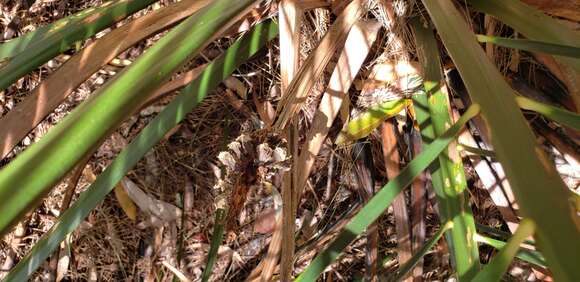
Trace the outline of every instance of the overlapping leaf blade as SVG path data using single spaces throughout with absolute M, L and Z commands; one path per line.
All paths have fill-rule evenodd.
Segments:
M 424 151 L 409 163 L 407 167 L 401 171 L 399 175 L 390 181 L 372 198 L 367 203 L 350 221 L 343 230 L 327 249 L 323 250 L 311 263 L 302 274 L 298 277 L 296 281 L 315 281 L 322 271 L 337 258 L 342 250 L 361 233 L 385 211 L 399 193 L 406 187 L 412 183 L 413 179 L 429 166 L 453 140 L 467 121 L 479 113 L 479 105 L 473 105 L 452 127 L 426 147 Z
M 187 113 L 196 106 L 222 81 L 229 76 L 242 63 L 248 59 L 264 46 L 266 42 L 276 37 L 278 29 L 276 24 L 269 21 L 255 27 L 253 31 L 230 47 L 226 52 L 209 65 L 199 77 L 185 88 L 178 97 L 153 119 L 131 143 L 122 151 L 105 171 L 82 193 L 77 201 L 60 217 L 58 221 L 37 243 L 10 273 L 6 280 L 11 281 L 25 281 L 40 265 L 70 232 L 74 231 L 83 220 L 141 158 L 173 128 L 184 119 Z
M 580 58 L 580 47 L 575 47 L 532 40 L 522 39 L 517 39 L 498 37 L 489 36 L 481 35 L 477 35 L 477 41 L 484 43 L 492 43 L 499 46 L 516 49 L 533 52 L 540 52 L 548 54 L 571 57 L 576 58 Z
M 391 281 L 402 281 L 408 273 L 412 270 L 422 257 L 424 257 L 427 253 L 437 242 L 441 238 L 445 232 L 453 227 L 453 222 L 449 221 L 428 241 L 422 246 L 422 248 L 417 251 L 409 261 L 400 267 L 398 271 L 396 276 Z
M 474 102 L 482 106 L 482 115 L 489 127 L 493 146 L 498 159 L 502 163 L 520 205 L 522 215 L 531 218 L 538 227 L 537 233 L 539 245 L 556 280 L 567 281 L 579 280 L 576 262 L 580 260 L 580 235 L 575 204 L 576 200 L 564 184 L 558 173 L 541 148 L 535 143 L 535 139 L 515 100 L 513 91 L 487 57 L 468 28 L 462 16 L 450 0 L 436 0 L 432 1 L 422 0 L 429 13 L 446 48 L 457 67 Z
M 0 207 L 0 234 L 4 234 L 10 226 L 24 213 L 28 210 L 82 158 L 87 154 L 110 132 L 139 107 L 160 84 L 169 78 L 171 74 L 212 40 L 216 33 L 227 28 L 243 15 L 255 0 L 245 0 L 233 2 L 226 0 L 217 0 L 190 17 L 165 36 L 135 62 L 80 105 L 38 142 L 30 147 L 0 171 L 0 198 L 5 201 Z
M 544 257 L 538 251 L 526 249 L 521 247 L 519 251 L 516 255 L 516 257 L 522 260 L 536 265 L 543 268 L 547 268 Z M 493 247 L 499 250 L 505 246 L 506 242 L 494 239 L 478 234 L 475 235 L 476 241 L 480 242 Z
M 0 90 L 6 89 L 11 84 L 19 78 L 41 65 L 60 53 L 65 51 L 78 41 L 86 39 L 92 36 L 116 22 L 149 5 L 158 0 L 122 0 L 112 3 L 106 3 L 97 8 L 91 8 L 74 15 L 58 21 L 31 33 L 4 44 L 0 45 L 0 58 L 2 61 L 0 69 Z
M 501 251 L 492 258 L 491 262 L 484 267 L 483 270 L 478 273 L 472 281 L 476 282 L 499 281 L 507 270 L 511 262 L 516 255 L 523 241 L 534 233 L 535 227 L 534 223 L 530 220 L 524 219 L 520 224 L 514 235 L 510 239 L 507 244 L 502 247 Z
M 460 280 L 470 280 L 479 267 L 479 258 L 478 247 L 472 236 L 475 232 L 474 219 L 465 194 L 467 185 L 463 168 L 463 163 L 457 152 L 457 147 L 453 143 L 438 159 L 438 163 L 431 164 L 430 171 L 432 176 L 433 186 L 438 201 L 442 224 L 449 221 L 453 222 L 454 228 L 447 232 L 446 236 L 456 268 Z M 425 95 L 415 96 L 415 108 L 422 107 L 428 107 L 424 110 L 417 110 L 417 116 L 418 120 L 432 124 L 431 128 L 426 129 L 422 126 L 421 133 L 423 141 L 427 144 L 435 137 L 443 133 L 451 122 L 449 97 L 445 87 L 445 83 L 441 74 L 442 70 L 440 61 L 438 45 L 431 29 L 422 27 L 423 26 L 416 20 L 413 25 L 419 59 L 422 66 Z
M 467 2 L 474 8 L 484 13 L 492 15 L 521 33 L 529 39 L 543 42 L 580 48 L 580 33 L 567 28 L 566 26 L 540 11 L 523 3 L 518 0 L 468 0 Z M 567 57 L 557 56 L 559 60 L 580 71 L 580 59 Z

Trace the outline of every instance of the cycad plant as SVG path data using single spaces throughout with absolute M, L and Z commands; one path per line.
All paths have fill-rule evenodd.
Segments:
M 420 2 L 408 1 L 409 9 L 420 11 L 408 24 L 412 30 L 420 67 L 414 80 L 422 83 L 414 92 L 373 107 L 346 126 L 337 143 L 345 143 L 366 136 L 383 121 L 406 109 L 412 113 L 423 140 L 422 151 L 395 177 L 387 182 L 352 218 L 339 234 L 295 279 L 302 281 L 314 281 L 341 253 L 346 247 L 384 213 L 394 199 L 424 171 L 430 172 L 441 221 L 441 230 L 395 272 L 380 277 L 397 280 L 404 279 L 415 265 L 441 237 L 445 238 L 450 250 L 454 275 L 461 281 L 498 281 L 515 256 L 548 268 L 556 281 L 580 281 L 580 198 L 565 186 L 554 165 L 539 145 L 523 114 L 522 109 L 536 112 L 572 130 L 580 130 L 580 116 L 573 112 L 518 96 L 486 54 L 479 42 L 491 42 L 498 45 L 551 55 L 572 76 L 579 77 L 580 34 L 539 11 L 516 0 L 424 0 Z M 225 34 L 259 4 L 277 7 L 275 1 L 240 0 L 182 1 L 160 9 L 180 13 L 180 23 L 174 26 L 168 22 L 160 29 L 171 28 L 152 47 L 73 110 L 40 140 L 17 155 L 0 170 L 0 234 L 4 236 L 35 207 L 60 180 L 95 151 L 120 124 L 141 108 L 172 75 L 211 43 Z M 104 198 L 138 162 L 149 151 L 197 105 L 240 66 L 276 37 L 295 38 L 296 29 L 280 26 L 296 23 L 280 22 L 273 16 L 257 23 L 201 71 L 135 138 L 60 217 L 56 223 L 6 277 L 7 281 L 25 281 Z M 483 119 L 496 158 L 502 165 L 520 206 L 521 224 L 507 243 L 491 243 L 478 233 L 470 207 L 464 170 L 456 140 L 464 125 L 475 117 Z M 155 1 L 117 0 L 70 16 L 0 45 L 0 89 L 6 89 L 16 81 L 56 56 Z M 336 51 L 341 52 L 348 34 L 357 19 L 363 16 L 369 3 L 356 1 L 330 1 L 337 19 L 317 48 L 305 61 L 282 94 L 279 113 L 295 113 Z M 459 119 L 454 121 L 441 62 L 442 48 L 459 72 L 472 102 Z M 466 5 L 471 9 L 495 17 L 527 39 L 494 38 L 473 34 L 462 13 Z M 480 264 L 478 242 L 491 244 L 501 250 L 487 265 Z M 285 114 L 270 129 L 290 139 L 289 128 L 296 126 L 297 120 Z M 218 225 L 207 268 L 202 277 L 209 279 L 224 227 Z M 533 235 L 539 258 L 518 251 L 523 241 Z M 300 7 L 295 17 L 300 17 L 301 8 L 325 7 L 329 1 L 289 1 Z M 295 197 L 282 216 L 293 220 L 302 193 L 293 192 Z M 283 263 L 292 264 L 294 251 L 282 248 Z M 304 190 L 302 181 L 293 181 L 282 189 Z M 1 130 L 7 143 L 16 144 L 9 131 Z M 116 42 L 111 42 L 109 50 L 102 46 L 102 52 L 118 53 L 123 50 L 113 50 Z M 280 265 L 281 269 L 293 269 L 292 265 Z M 182 5 L 183 10 L 176 10 L 173 5 Z M 280 13 L 288 6 L 279 5 Z M 299 142 L 287 141 L 299 147 Z M 189 15 L 181 13 L 187 8 Z

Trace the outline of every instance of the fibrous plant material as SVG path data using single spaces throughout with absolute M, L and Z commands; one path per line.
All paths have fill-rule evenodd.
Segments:
M 275 206 L 274 215 L 274 220 L 273 227 L 274 231 L 271 238 L 266 255 L 267 255 L 252 271 L 246 279 L 247 282 L 254 281 L 261 281 L 265 272 L 268 276 L 272 276 L 277 266 L 278 258 L 281 247 L 282 241 L 282 234 L 281 230 L 282 220 L 282 198 L 280 194 L 274 186 L 270 183 L 266 183 L 272 193 Z M 264 270 L 265 267 L 271 267 L 271 270 Z M 270 261 L 275 260 L 275 263 Z M 269 266 L 270 263 L 273 266 Z
M 323 95 L 319 106 L 314 116 L 310 130 L 307 132 L 304 144 L 298 161 L 301 165 L 298 171 L 299 175 L 298 180 L 298 188 L 297 195 L 301 195 L 316 158 L 331 127 L 342 106 L 343 100 L 348 99 L 347 93 L 359 71 L 373 44 L 377 37 L 381 25 L 377 22 L 366 22 L 359 21 L 352 28 L 346 40 L 344 48 L 339 57 L 338 62 L 331 76 L 328 87 Z
M 519 203 L 522 215 L 531 219 L 537 226 L 536 234 L 539 239 L 539 246 L 544 254 L 556 280 L 569 281 L 577 280 L 578 276 L 576 261 L 580 260 L 580 243 L 577 239 L 580 233 L 577 215 L 577 196 L 573 195 L 564 184 L 553 165 L 548 159 L 544 151 L 539 147 L 514 98 L 513 91 L 496 68 L 490 62 L 473 36 L 468 36 L 470 32 L 461 14 L 451 1 L 446 0 L 422 1 L 429 13 L 447 50 L 457 67 L 474 102 L 482 106 L 482 115 L 491 133 L 493 147 L 498 159 L 502 163 Z M 555 36 L 563 35 L 560 29 Z M 501 2 L 493 0 L 479 2 Z M 513 10 L 512 14 L 521 12 Z M 529 12 L 526 17 L 531 18 Z
M 135 62 L 72 112 L 37 143 L 31 146 L 0 171 L 0 197 L 6 200 L 7 204 L 0 207 L 0 213 L 4 214 L 0 221 L 0 234 L 7 232 L 10 225 L 14 224 L 18 217 L 34 206 L 39 199 L 79 161 L 99 144 L 100 140 L 137 109 L 148 96 L 176 70 L 195 54 L 202 50 L 220 31 L 224 31 L 246 13 L 255 1 L 236 1 L 235 5 L 225 0 L 218 0 L 192 16 L 171 31 Z M 15 192 L 14 187 L 19 187 Z
M 22 139 L 83 82 L 100 68 L 114 59 L 117 55 L 141 40 L 153 34 L 171 26 L 189 16 L 212 1 L 206 0 L 200 1 L 186 0 L 153 12 L 126 24 L 112 31 L 88 46 L 72 57 L 38 86 L 22 101 L 15 108 L 0 119 L 0 123 L 8 125 L 0 127 L 0 159 L 4 158 Z
M 302 9 L 307 10 L 307 9 L 318 8 L 324 7 L 331 6 L 331 1 L 327 0 L 299 0 L 298 3 Z
M 430 188 L 427 178 L 427 172 L 423 172 L 416 178 L 411 187 L 411 224 L 412 246 L 412 251 L 415 257 L 420 250 L 425 241 L 426 226 L 425 219 L 427 203 L 427 192 Z M 414 126 L 410 131 L 411 139 L 410 143 L 412 147 L 411 154 L 414 157 L 420 154 L 422 143 L 420 134 Z M 422 279 L 423 271 L 423 260 L 421 257 L 416 263 L 412 273 L 413 282 Z
M 522 2 L 535 7 L 548 13 L 558 17 L 564 18 L 578 22 L 580 21 L 580 1 L 576 0 L 569 0 L 565 1 L 557 0 L 522 0 Z
M 296 157 L 298 166 L 296 166 L 294 172 L 297 177 L 295 183 L 295 202 L 298 202 L 301 197 L 313 164 L 333 122 L 337 115 L 352 83 L 362 65 L 376 38 L 380 27 L 379 22 L 366 22 L 358 21 L 352 28 L 348 34 L 345 43 L 345 47 L 341 52 L 336 66 L 331 76 L 329 84 L 323 96 L 319 106 L 316 112 L 310 129 L 307 133 L 306 140 L 301 151 L 300 155 Z M 298 207 L 298 205 L 293 206 L 294 212 Z
M 186 274 L 183 273 L 178 269 L 177 268 L 166 261 L 162 261 L 162 265 L 166 267 L 170 272 L 174 274 L 176 278 L 177 278 L 182 282 L 191 282 L 191 280 L 184 275 Z
M 188 112 L 197 105 L 241 64 L 247 60 L 263 47 L 265 43 L 276 37 L 278 29 L 274 23 L 268 21 L 257 26 L 244 37 L 235 43 L 223 54 L 211 63 L 200 77 L 182 90 L 181 94 L 162 111 L 142 131 L 117 157 L 86 191 L 82 193 L 77 201 L 66 212 L 62 214 L 58 221 L 31 250 L 10 273 L 8 280 L 24 281 L 30 276 L 60 243 L 66 235 L 75 230 L 82 221 L 89 213 L 114 187 L 135 164 L 156 144 L 163 139 L 165 134 L 183 120 Z
M 291 82 L 294 78 L 299 68 L 300 56 L 300 29 L 302 22 L 302 10 L 296 0 L 281 0 L 279 4 L 278 18 L 280 30 L 280 80 L 282 93 L 286 92 Z
M 352 152 L 354 161 L 354 170 L 357 181 L 359 194 L 365 204 L 375 193 L 375 175 L 373 172 L 373 164 L 372 151 L 369 145 L 369 143 L 362 140 L 359 140 L 354 144 Z M 367 240 L 365 249 L 365 281 L 377 281 L 378 263 L 378 245 L 379 241 L 378 226 L 376 222 L 367 227 L 366 236 Z
M 398 271 L 395 277 L 390 280 L 395 281 L 403 281 L 404 277 L 414 268 L 427 253 L 438 241 L 443 235 L 447 231 L 453 227 L 453 223 L 449 221 L 445 224 L 443 226 L 437 233 L 418 250 L 414 251 L 414 255 L 410 258 L 408 262 L 400 266 Z
M 408 62 L 422 56 L 411 42 L 413 34 L 407 32 L 407 15 L 419 16 L 424 26 L 432 25 L 424 6 L 414 0 L 391 0 L 362 1 L 371 9 L 362 13 L 364 20 L 359 20 L 345 37 L 345 48 L 338 46 L 328 64 L 334 65 L 340 54 L 348 54 L 346 68 L 335 68 L 339 81 L 344 79 L 350 82 L 340 82 L 341 93 L 332 93 L 322 79 L 334 69 L 327 65 L 311 90 L 303 106 L 290 119 L 286 127 L 271 128 L 276 119 L 275 106 L 284 90 L 280 90 L 280 79 L 276 68 L 278 62 L 284 67 L 290 56 L 280 57 L 298 51 L 300 45 L 303 59 L 316 48 L 312 43 L 323 37 L 327 29 L 351 0 L 296 1 L 298 5 L 325 5 L 324 8 L 305 12 L 305 30 L 300 35 L 308 41 L 282 46 L 276 41 L 268 44 L 261 57 L 242 66 L 234 75 L 227 68 L 234 68 L 237 62 L 224 64 L 223 68 L 214 64 L 200 64 L 200 61 L 211 61 L 235 41 L 237 25 L 224 31 L 218 29 L 199 57 L 193 53 L 185 71 L 192 70 L 184 76 L 171 76 L 176 80 L 155 82 L 155 86 L 141 92 L 140 98 L 130 93 L 137 102 L 126 109 L 125 117 L 131 117 L 120 124 L 118 129 L 111 128 L 92 149 L 106 139 L 95 155 L 89 149 L 82 160 L 90 158 L 89 166 L 100 172 L 104 169 L 103 180 L 86 175 L 79 182 L 80 191 L 92 182 L 96 182 L 67 213 L 69 199 L 78 198 L 74 189 L 65 192 L 64 182 L 56 186 L 47 197 L 36 199 L 42 205 L 31 212 L 31 216 L 21 216 L 20 221 L 31 220 L 22 233 L 24 240 L 7 242 L 15 232 L 8 234 L 4 250 L 0 250 L 0 257 L 7 255 L 8 244 L 16 251 L 10 257 L 20 260 L 20 254 L 33 245 L 55 222 L 56 225 L 16 270 L 17 279 L 24 280 L 56 272 L 57 281 L 62 278 L 75 280 L 99 276 L 104 279 L 184 280 L 287 280 L 302 272 L 316 255 L 321 253 L 309 270 L 302 275 L 311 274 L 300 279 L 315 280 L 318 272 L 323 280 L 356 280 L 364 274 L 364 280 L 379 280 L 382 273 L 377 264 L 390 271 L 386 279 L 396 275 L 396 253 L 393 215 L 386 215 L 385 211 L 399 192 L 413 183 L 410 205 L 431 185 L 431 177 L 426 184 L 416 176 L 413 182 L 410 175 L 425 175 L 424 167 L 443 169 L 439 157 L 447 157 L 453 146 L 442 147 L 433 152 L 426 147 L 429 161 L 420 153 L 419 131 L 412 128 L 413 108 L 407 104 L 407 117 L 391 147 L 397 147 L 403 157 L 394 157 L 397 162 L 415 165 L 388 184 L 389 192 L 372 185 L 375 180 L 371 175 L 375 165 L 382 172 L 384 169 L 376 132 L 368 140 L 357 140 L 356 145 L 370 145 L 374 165 L 355 158 L 354 163 L 350 148 L 337 148 L 333 141 L 341 126 L 348 123 L 351 113 L 350 97 L 356 106 L 353 109 L 352 118 L 369 106 L 381 103 L 375 98 L 395 93 L 398 99 L 412 96 L 425 98 L 423 104 L 416 103 L 416 111 L 431 116 L 419 68 L 411 75 L 419 78 L 418 87 L 406 93 L 391 90 L 398 87 L 381 87 L 385 84 L 376 82 L 371 95 L 363 90 L 356 80 L 356 89 L 348 89 L 356 73 L 363 70 L 360 81 L 365 89 L 368 71 L 389 62 Z M 579 165 L 571 159 L 577 156 L 578 146 L 566 135 L 574 135 L 578 116 L 549 105 L 556 101 L 568 109 L 575 109 L 565 90 L 552 76 L 528 55 L 538 55 L 486 45 L 496 52 L 492 55 L 502 71 L 508 71 L 508 75 L 500 76 L 527 97 L 536 99 L 542 95 L 529 96 L 528 92 L 515 84 L 534 79 L 528 84 L 543 90 L 559 89 L 550 99 L 537 99 L 543 104 L 514 97 L 522 116 L 536 129 L 535 141 L 549 155 L 544 165 L 548 166 L 554 163 L 565 183 L 577 191 L 578 173 L 573 169 Z M 401 279 L 452 279 L 471 280 L 465 273 L 465 263 L 457 268 L 455 242 L 468 241 L 472 232 L 458 232 L 455 240 L 447 228 L 455 222 L 441 221 L 441 230 L 434 236 L 441 237 L 447 235 L 447 240 L 432 239 L 427 244 L 437 244 L 438 248 L 431 251 L 425 244 L 425 235 L 416 236 L 415 228 L 411 233 L 413 241 L 412 256 L 409 264 L 398 265 Z M 505 230 L 504 220 L 481 187 L 482 181 L 474 174 L 474 154 L 497 164 L 508 157 L 519 158 L 523 150 L 504 156 L 485 143 L 496 138 L 501 129 L 485 136 L 485 122 L 476 125 L 481 129 L 472 128 L 476 142 L 458 142 L 467 145 L 456 150 L 466 153 L 464 171 L 468 178 L 471 198 L 458 198 L 468 202 L 479 222 Z M 166 226 L 139 223 L 136 227 L 122 212 L 112 193 L 116 182 L 129 172 L 132 179 L 137 180 L 145 193 L 137 201 L 147 202 L 142 210 L 152 215 L 156 212 L 146 207 L 155 206 L 150 199 L 163 199 L 166 203 L 175 202 L 183 211 L 179 223 L 172 217 Z M 28 1 L 7 1 L 6 6 L 16 5 L 10 12 L 3 8 L 0 12 L 0 28 L 11 20 L 8 31 L 23 32 L 34 29 L 38 21 L 61 16 L 88 3 L 60 1 L 57 8 L 52 1 L 37 1 L 40 11 L 17 5 Z M 25 92 L 58 71 L 55 67 L 74 56 L 62 55 L 22 78 L 4 92 L 0 91 L 0 116 L 30 94 Z M 540 273 L 552 276 L 542 256 L 527 256 L 544 250 L 544 240 L 536 235 L 538 244 L 526 241 L 516 256 L 523 260 L 511 265 L 506 277 L 543 279 Z M 103 80 L 120 72 L 124 68 L 123 74 L 134 67 L 126 67 L 137 61 L 134 59 L 143 50 L 150 50 L 161 35 L 140 42 L 121 57 L 129 56 L 123 63 L 111 62 L 78 88 L 81 97 L 103 85 Z M 478 31 L 485 23 L 489 35 L 526 37 L 504 26 L 487 26 L 490 16 L 474 13 L 466 1 L 451 0 L 462 12 L 463 17 Z M 48 126 L 52 126 L 68 114 L 70 108 L 78 104 L 78 94 L 62 105 L 10 154 L 16 156 L 30 145 L 32 136 L 39 140 Z M 263 19 L 276 17 L 280 1 L 261 1 L 262 4 L 243 17 L 244 27 L 252 26 Z M 292 157 L 281 164 L 262 157 L 256 145 L 281 144 L 285 139 L 290 146 L 284 152 Z M 206 192 L 216 178 L 229 181 L 222 191 L 231 191 L 225 204 L 234 208 L 215 209 L 210 205 L 216 202 L 216 193 Z M 433 236 L 438 228 L 434 222 L 441 218 L 440 207 L 449 205 L 431 201 L 424 219 L 429 222 L 427 234 Z M 381 34 L 381 44 L 369 49 L 365 37 L 378 37 L 370 32 L 376 18 L 384 24 L 385 32 Z M 216 157 L 227 151 L 237 158 L 228 174 L 214 165 Z M 170 104 L 172 113 L 162 112 L 164 106 L 179 94 L 172 91 L 196 80 L 186 91 L 206 92 L 176 98 L 181 104 Z M 236 85 L 226 81 L 218 89 L 220 95 L 208 97 L 194 112 L 186 114 L 191 106 L 199 103 L 210 88 L 217 87 L 217 81 L 229 76 L 228 81 L 236 81 Z M 138 15 L 140 19 L 180 0 L 164 0 Z M 252 50 L 231 46 L 237 49 L 227 55 L 233 61 L 252 55 Z M 280 173 L 270 170 L 275 165 L 286 171 L 291 163 L 293 170 L 281 188 Z M 359 23 L 371 20 L 369 26 L 362 27 L 361 37 L 349 47 L 349 41 Z M 107 170 L 106 166 L 144 127 L 147 134 L 139 136 Z M 482 261 L 490 261 L 497 252 L 489 247 L 480 248 Z M 228 229 L 225 238 L 208 238 L 212 227 Z M 443 54 L 447 71 L 449 66 L 454 65 L 440 41 L 435 52 Z M 252 140 L 262 140 L 245 147 L 244 142 L 230 142 L 233 137 L 251 136 Z M 463 113 L 471 102 L 454 100 L 451 107 Z M 506 242 L 496 243 L 475 233 L 473 241 L 498 246 Z M 570 197 L 567 203 L 572 213 L 580 209 L 578 198 Z M 55 253 L 50 263 L 45 259 L 47 250 L 57 249 L 60 242 L 62 257 Z M 278 188 L 285 192 L 285 224 L 282 224 L 282 197 L 275 192 Z M 404 222 L 419 227 L 423 224 L 414 221 L 425 207 L 415 206 L 421 210 L 410 215 L 412 221 Z M 339 240 L 327 248 L 354 215 L 358 216 L 339 237 Z M 246 40 L 251 49 L 262 47 L 261 39 Z M 511 181 L 506 175 L 494 176 L 499 178 L 494 190 L 499 191 L 499 184 Z M 413 265 L 427 253 L 423 272 Z M 562 213 L 556 213 L 553 217 L 565 226 L 575 222 L 561 219 Z M 505 241 L 511 236 L 478 230 Z M 466 37 L 472 39 L 472 34 L 455 34 L 453 40 L 459 42 Z M 53 166 L 58 167 L 62 162 L 47 150 Z M 451 216 L 464 223 L 465 213 L 451 212 Z M 99 34 L 106 35 L 131 22 L 130 20 Z M 502 264 L 502 269 L 493 272 L 494 279 L 502 275 L 509 262 Z M 480 68 L 480 59 L 463 65 Z M 213 215 L 229 214 L 214 224 Z M 79 52 L 83 42 L 76 42 L 77 51 L 67 50 L 67 54 Z M 410 152 L 427 163 L 414 163 Z M 284 243 L 283 262 L 278 264 L 281 246 Z M 37 174 L 20 173 L 21 178 L 34 178 Z M 512 116 L 501 125 L 511 129 Z M 117 38 L 109 48 L 113 49 L 124 40 Z M 431 127 L 430 143 L 436 139 L 436 131 Z M 265 175 L 275 176 L 275 181 L 263 182 Z M 389 20 L 385 20 L 384 8 L 390 6 Z M 498 115 L 504 114 L 502 103 L 498 102 Z M 260 263 L 248 278 L 248 272 L 258 261 Z M 357 214 L 367 200 L 370 207 Z M 151 151 L 143 162 L 137 162 L 147 151 Z M 395 77 L 389 85 L 404 83 Z M 379 190 L 380 201 L 370 198 Z M 298 185 L 297 177 L 304 177 L 304 184 Z M 453 124 L 453 119 L 444 124 L 445 129 Z M 341 115 L 341 121 L 334 121 L 338 111 Z M 32 166 L 39 158 L 29 158 Z M 315 153 L 305 151 L 313 145 Z M 4 159 L 1 166 L 7 165 L 10 159 Z M 83 167 L 82 161 L 78 162 L 73 167 Z M 421 129 L 429 125 L 419 121 Z M 233 154 L 240 148 L 245 154 Z M 309 192 L 299 198 L 302 189 Z M 267 32 L 277 33 L 277 26 Z M 578 244 L 564 242 L 572 248 Z M 519 203 L 512 197 L 509 204 Z M 503 83 L 487 80 L 487 84 Z M 486 93 L 493 99 L 499 95 Z M 549 201 L 549 193 L 541 195 Z M 199 72 L 209 66 L 201 77 Z M 117 131 L 107 140 L 107 134 Z M 228 143 L 227 149 L 217 149 Z M 370 54 L 367 62 L 363 63 L 367 54 Z M 467 91 L 456 92 L 468 96 Z M 11 33 L 0 37 L 11 38 Z M 438 54 L 429 57 L 438 60 Z M 266 261 L 271 267 L 263 268 Z M 448 115 L 449 105 L 444 105 Z M 569 241 L 570 236 L 560 236 Z M 512 142 L 520 142 L 512 136 Z M 286 67 L 282 71 L 296 68 Z M 397 115 L 399 121 L 405 117 Z M 145 77 L 145 84 L 151 77 Z M 444 180 L 437 179 L 444 186 Z
M 337 49 L 341 48 L 349 31 L 364 11 L 364 1 L 360 0 L 353 0 L 341 13 L 313 52 L 308 57 L 288 87 L 288 90 L 279 103 L 277 111 L 279 115 L 274 127 L 280 130 L 286 127 L 290 120 L 298 111 L 305 101 L 309 92 L 314 85 L 316 80 L 320 78 L 324 70 Z

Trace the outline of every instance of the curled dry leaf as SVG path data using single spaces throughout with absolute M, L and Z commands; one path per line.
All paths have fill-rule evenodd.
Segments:
M 276 116 L 276 112 L 272 104 L 267 100 L 259 100 L 254 94 L 253 99 L 253 101 L 256 107 L 258 114 L 260 118 L 264 123 L 266 128 L 270 128 L 274 121 Z
M 152 218 L 151 222 L 155 224 L 161 224 L 173 221 L 181 217 L 182 210 L 173 205 L 154 198 L 149 195 L 142 190 L 132 181 L 127 178 L 123 178 L 121 182 L 123 187 L 130 199 L 144 212 Z
M 115 186 L 114 192 L 117 199 L 122 209 L 129 218 L 133 221 L 135 221 L 137 217 L 137 207 L 128 195 L 123 186 L 123 181 Z
M 261 234 L 268 234 L 272 233 L 275 229 L 276 225 L 276 213 L 275 209 L 267 209 L 262 212 L 257 218 L 254 224 L 254 231 Z
M 224 84 L 230 89 L 234 91 L 241 98 L 245 100 L 247 99 L 247 94 L 248 90 L 244 83 L 242 82 L 238 79 L 235 77 L 231 76 L 224 80 Z
M 59 255 L 56 272 L 56 277 L 55 281 L 58 282 L 62 281 L 66 275 L 67 272 L 70 264 L 71 258 L 71 254 L 70 237 L 69 237 L 60 245 L 63 247 Z

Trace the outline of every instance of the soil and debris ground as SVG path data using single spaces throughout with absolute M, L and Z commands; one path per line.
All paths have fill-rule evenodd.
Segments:
M 264 162 L 259 172 L 269 177 L 288 166 L 283 137 L 267 135 L 261 128 L 255 100 L 275 106 L 279 96 L 278 45 L 274 41 L 232 76 L 247 93 L 240 96 L 239 90 L 222 85 L 201 104 L 129 173 L 128 178 L 151 198 L 179 208 L 183 213 L 182 217 L 152 219 L 152 214 L 140 211 L 133 221 L 121 207 L 113 192 L 99 205 L 70 237 L 60 253 L 70 253 L 68 271 L 55 274 L 57 257 L 47 261 L 34 277 L 34 281 L 53 281 L 57 278 L 69 281 L 170 281 L 175 276 L 163 263 L 176 266 L 190 279 L 198 281 L 205 266 L 213 226 L 217 200 L 216 185 L 221 178 L 231 182 L 226 163 L 234 162 L 233 167 L 245 167 L 243 182 L 248 184 L 244 191 L 235 190 L 230 197 L 238 197 L 227 221 L 224 239 L 220 247 L 212 281 L 243 281 L 256 266 L 266 252 L 274 226 L 274 219 L 278 203 L 272 188 L 257 180 L 257 158 L 266 149 L 275 161 Z M 297 215 L 298 228 L 316 227 L 308 232 L 314 239 L 297 237 L 297 252 L 303 255 L 295 266 L 296 273 L 304 269 L 325 232 L 348 218 L 363 202 L 357 190 L 351 148 L 337 148 L 327 139 L 317 159 Z M 0 2 L 0 40 L 5 41 L 76 12 L 100 4 L 102 0 L 40 1 L 7 1 Z M 0 241 L 0 272 L 11 268 L 54 223 L 59 216 L 68 186 L 65 180 L 55 187 L 36 210 L 10 234 Z M 131 117 L 97 150 L 83 170 L 72 199 L 76 198 L 152 118 L 172 99 L 168 96 Z M 95 74 L 26 137 L 1 165 L 6 163 L 29 145 L 38 140 L 55 124 L 119 70 L 110 67 Z M 470 206 L 478 223 L 508 231 L 506 224 L 475 171 L 473 161 L 466 156 L 464 160 L 469 187 Z M 52 60 L 0 94 L 0 116 L 13 109 L 28 92 L 60 66 L 75 51 L 71 51 Z M 348 247 L 337 263 L 323 275 L 323 280 L 350 281 L 364 276 L 366 238 L 362 236 Z M 413 55 L 413 44 L 407 29 L 398 28 L 396 35 L 403 40 L 396 40 L 384 31 L 364 65 L 363 74 L 367 73 L 373 65 L 402 57 L 400 49 Z M 327 30 L 334 16 L 325 8 L 306 12 L 302 35 L 302 60 L 308 55 Z M 397 240 L 391 207 L 378 221 L 380 243 L 378 252 L 386 273 L 397 270 L 396 253 Z M 453 276 L 446 244 L 442 241 L 424 259 L 423 278 L 427 281 L 441 281 Z M 560 87 L 557 81 L 529 55 L 524 58 L 518 78 L 542 91 L 542 87 Z M 571 189 L 577 190 L 580 183 L 580 171 L 544 138 L 539 137 L 558 165 Z M 317 83 L 300 114 L 300 134 L 303 139 L 331 70 Z M 375 132 L 366 140 L 371 146 L 377 174 L 375 184 L 377 190 L 387 181 L 379 135 Z M 183 72 L 205 63 L 219 55 L 235 38 L 219 39 L 206 48 L 201 56 L 184 67 Z M 528 264 L 516 260 L 510 270 L 507 280 L 532 281 L 541 279 Z M 426 214 L 426 238 L 430 238 L 440 227 L 434 199 L 431 195 Z M 120 59 L 134 60 L 162 36 L 157 35 L 142 42 L 120 55 Z M 403 136 L 410 128 L 406 120 L 400 119 L 401 140 L 400 151 L 405 160 L 409 160 L 409 148 Z M 497 47 L 497 63 L 503 71 L 508 71 L 512 53 Z M 237 157 L 230 148 L 240 138 L 252 138 L 251 146 L 243 145 Z M 366 97 L 359 97 L 359 91 L 351 89 L 351 106 L 363 108 Z M 385 13 L 374 5 L 366 16 L 385 22 Z M 482 262 L 487 262 L 496 251 L 483 245 L 480 249 Z M 343 125 L 343 120 L 337 119 L 328 136 L 335 138 Z M 569 138 L 564 139 L 579 153 L 578 144 Z M 147 13 L 150 8 L 136 14 L 118 25 Z M 159 1 L 158 8 L 175 1 Z M 227 151 L 230 159 L 219 158 Z M 543 81 L 535 81 L 539 73 Z M 272 179 L 275 187 L 280 180 Z

